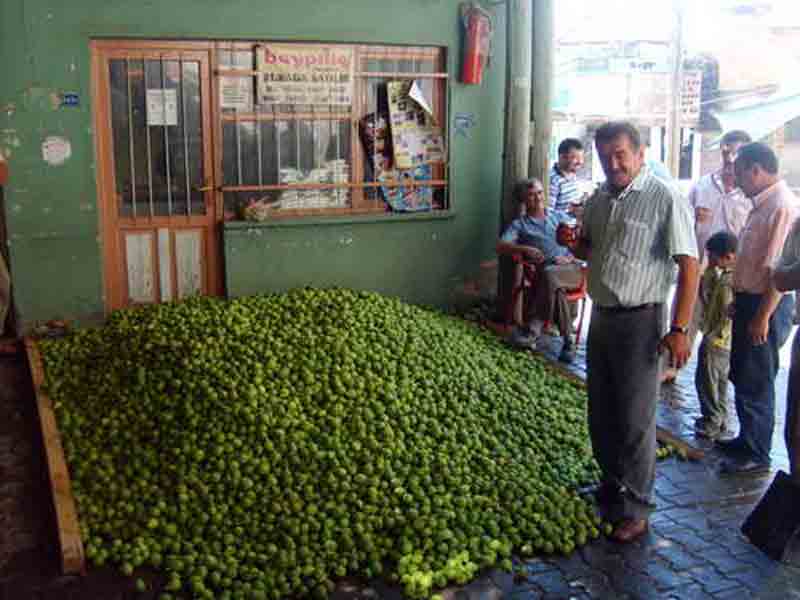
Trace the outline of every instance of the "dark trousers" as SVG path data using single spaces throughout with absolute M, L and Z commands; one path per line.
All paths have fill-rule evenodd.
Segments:
M 603 482 L 624 488 L 619 506 L 608 507 L 611 519 L 645 519 L 653 507 L 650 500 L 654 482 L 656 451 L 656 406 L 659 389 L 659 365 L 658 346 L 663 330 L 663 306 L 658 304 L 644 309 L 630 312 L 608 312 L 593 308 L 587 343 L 587 377 L 589 426 L 594 455 L 602 470 Z
M 735 387 L 735 406 L 740 425 L 739 439 L 748 458 L 763 463 L 769 462 L 772 438 L 775 422 L 775 391 L 774 384 L 779 366 L 779 350 L 786 341 L 790 333 L 794 300 L 791 295 L 784 295 L 770 319 L 768 337 L 765 344 L 753 345 L 747 327 L 755 315 L 763 296 L 759 294 L 735 293 L 730 373 L 729 377 Z
M 787 405 L 786 418 L 784 433 L 792 475 L 795 480 L 800 482 L 800 336 L 796 332 L 792 347 L 791 363 L 786 401 Z

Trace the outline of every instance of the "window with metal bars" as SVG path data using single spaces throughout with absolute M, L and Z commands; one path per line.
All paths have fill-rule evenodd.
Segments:
M 427 106 L 428 124 L 445 140 L 447 77 L 444 49 L 435 47 L 322 44 L 297 44 L 298 48 L 311 52 L 315 47 L 344 49 L 354 62 L 350 94 L 338 98 L 339 104 L 265 102 L 260 90 L 259 52 L 264 52 L 264 43 L 219 42 L 216 49 L 216 75 L 220 121 L 222 189 L 226 219 L 257 219 L 414 210 L 442 210 L 448 208 L 446 154 L 434 160 L 415 162 L 413 168 L 400 169 L 392 166 L 387 85 L 392 82 L 415 83 L 416 92 Z M 231 90 L 239 97 L 233 104 L 224 100 Z

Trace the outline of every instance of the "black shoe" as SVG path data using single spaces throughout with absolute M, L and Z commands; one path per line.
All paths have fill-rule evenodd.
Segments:
M 725 452 L 731 454 L 736 454 L 744 452 L 747 448 L 745 443 L 738 437 L 734 438 L 722 439 L 715 440 L 716 447 Z
M 720 466 L 720 473 L 723 475 L 755 475 L 770 472 L 770 462 L 762 462 L 750 459 L 744 460 L 725 460 Z
M 573 345 L 565 343 L 559 355 L 559 361 L 569 364 L 573 363 L 576 357 L 576 353 Z

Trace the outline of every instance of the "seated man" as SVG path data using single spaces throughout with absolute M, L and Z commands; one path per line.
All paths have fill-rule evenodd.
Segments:
M 524 209 L 520 217 L 514 220 L 502 235 L 497 245 L 497 254 L 512 255 L 518 254 L 537 265 L 537 275 L 533 298 L 529 305 L 529 314 L 523 315 L 523 327 L 515 326 L 509 342 L 518 347 L 534 348 L 545 321 L 556 321 L 564 341 L 559 359 L 568 363 L 574 360 L 574 346 L 571 338 L 573 315 L 566 297 L 566 291 L 580 287 L 584 277 L 581 265 L 564 246 L 559 245 L 556 240 L 556 230 L 560 222 L 571 219 L 570 215 L 546 208 L 542 183 L 535 179 L 522 181 L 517 187 L 518 198 Z

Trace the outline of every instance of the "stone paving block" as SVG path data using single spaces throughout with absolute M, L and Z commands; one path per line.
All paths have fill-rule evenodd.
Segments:
M 744 560 L 733 556 L 729 551 L 723 548 L 718 548 L 703 553 L 702 556 L 704 560 L 711 564 L 721 572 L 729 574 L 751 569 L 752 565 Z
M 657 511 L 652 513 L 650 517 L 650 524 L 651 526 L 659 524 L 669 525 L 676 524 L 665 512 Z
M 668 600 L 714 600 L 715 596 L 709 594 L 697 583 L 687 585 L 669 591 L 665 597 Z
M 583 558 L 580 552 L 574 552 L 568 556 L 562 557 L 558 557 L 552 560 L 552 564 L 561 571 L 569 578 L 569 577 L 582 574 L 592 570 L 591 568 Z
M 775 561 L 751 545 L 743 545 L 741 546 L 736 546 L 731 550 L 733 555 L 748 563 L 757 569 L 773 568 Z
M 750 595 L 750 591 L 746 587 L 741 586 L 735 587 L 713 594 L 713 598 L 716 600 L 741 600 L 748 597 Z
M 691 505 L 695 505 L 705 500 L 707 495 L 693 491 L 686 491 L 684 492 L 669 496 L 669 501 L 674 505 L 680 507 L 685 507 Z
M 584 547 L 581 551 L 584 559 L 594 570 L 609 575 L 614 571 L 623 568 L 625 563 L 621 555 L 609 552 L 610 542 L 601 542 Z
M 716 543 L 707 539 L 702 535 L 690 529 L 684 528 L 659 530 L 659 535 L 683 547 L 692 552 L 704 550 L 709 548 L 716 547 Z
M 528 587 L 524 589 L 519 589 L 512 592 L 508 597 L 509 600 L 541 600 L 545 594 L 542 591 L 535 588 Z
M 694 580 L 686 573 L 675 572 L 669 565 L 669 563 L 653 560 L 643 569 L 643 573 L 652 579 L 654 583 L 654 587 L 660 591 L 664 591 L 673 589 L 677 587 L 684 586 L 694 583 Z
M 669 546 L 658 550 L 658 555 L 668 562 L 676 571 L 683 571 L 694 568 L 704 566 L 707 564 L 702 554 L 694 554 L 689 552 L 682 547 L 677 545 Z
M 548 560 L 540 558 L 537 558 L 528 560 L 523 563 L 524 569 L 529 575 L 534 575 L 543 572 L 555 570 L 556 566 Z
M 712 594 L 734 587 L 741 587 L 742 584 L 727 577 L 721 573 L 712 566 L 707 566 L 690 569 L 687 573 L 702 586 L 705 591 Z
M 552 571 L 538 573 L 529 577 L 529 580 L 544 591 L 547 596 L 555 595 L 560 598 L 567 597 L 572 589 L 562 573 L 556 569 Z
M 610 578 L 603 574 L 598 572 L 590 572 L 571 580 L 569 583 L 570 587 L 576 592 L 582 591 L 584 595 L 593 598 L 609 598 L 613 597 L 614 590 L 611 584 Z
M 686 487 L 676 484 L 666 477 L 661 477 L 656 479 L 654 488 L 656 492 L 666 497 L 672 496 L 678 494 L 684 493 L 688 491 Z
M 614 590 L 631 598 L 646 600 L 653 598 L 655 585 L 653 580 L 646 575 L 638 571 L 627 569 L 623 569 L 612 574 L 612 583 Z
M 680 525 L 681 525 L 684 519 L 689 518 L 696 518 L 698 509 L 694 507 L 678 507 L 665 510 L 664 513 L 672 520 Z

